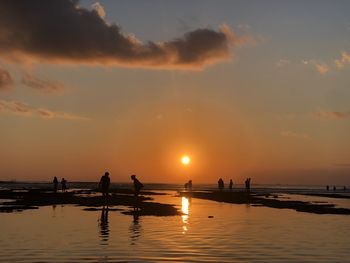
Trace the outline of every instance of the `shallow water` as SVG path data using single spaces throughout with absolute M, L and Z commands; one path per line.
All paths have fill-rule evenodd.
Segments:
M 315 204 L 332 204 L 339 208 L 346 208 L 350 209 L 350 199 L 340 198 L 331 198 L 320 196 L 312 196 L 297 194 L 279 194 L 277 198 L 272 197 L 274 196 L 268 197 L 270 198 L 280 200 L 287 200 L 300 201 L 309 202 Z
M 124 215 L 117 211 L 109 211 L 107 215 L 99 211 L 83 211 L 81 207 L 69 206 L 43 207 L 37 210 L 29 210 L 18 213 L 0 213 L 0 248 L 0 262 L 110 262 L 123 261 L 142 262 L 146 261 L 211 262 L 350 262 L 350 217 L 345 215 L 318 215 L 298 212 L 291 210 L 221 203 L 197 199 L 188 199 L 169 195 L 167 196 L 156 196 L 157 201 L 168 203 L 176 203 L 185 214 L 181 216 L 163 217 L 136 217 Z

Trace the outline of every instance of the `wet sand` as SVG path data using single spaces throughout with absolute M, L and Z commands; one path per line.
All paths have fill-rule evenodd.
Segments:
M 322 194 L 318 194 L 308 193 L 304 195 L 314 196 L 321 197 L 331 198 L 342 199 L 350 199 L 350 196 L 349 195 L 339 194 L 332 193 Z
M 253 192 L 249 193 L 245 192 L 231 192 L 209 191 L 195 191 L 193 192 L 180 192 L 180 195 L 188 197 L 197 198 L 221 202 L 237 204 L 248 204 L 254 206 L 262 206 L 281 209 L 291 209 L 295 210 L 299 212 L 304 212 L 318 214 L 329 214 L 350 215 L 350 209 L 337 207 L 333 204 L 321 204 L 302 201 L 284 200 L 278 200 L 278 194 L 271 194 L 267 193 L 263 194 L 258 194 Z
M 97 189 L 89 190 L 77 190 L 63 193 L 59 192 L 56 193 L 48 189 L 33 189 L 27 190 L 13 189 L 11 190 L 0 190 L 0 199 L 0 212 L 17 212 L 30 209 L 37 209 L 41 206 L 70 204 L 69 205 L 83 206 L 85 211 L 95 211 L 100 210 L 107 205 Z M 213 201 L 237 204 L 248 204 L 254 206 L 262 206 L 281 209 L 292 209 L 299 212 L 303 212 L 319 214 L 329 214 L 350 215 L 350 209 L 337 207 L 333 204 L 315 203 L 305 201 L 287 200 L 282 200 L 278 199 L 278 194 L 246 192 L 242 191 L 226 191 L 222 192 L 218 191 L 195 191 L 191 192 L 180 192 L 180 196 L 204 199 Z M 120 211 L 124 214 L 131 215 L 172 216 L 182 214 L 174 205 L 152 202 L 152 195 L 160 195 L 163 193 L 148 191 L 144 191 L 136 200 L 133 195 L 133 191 L 129 189 L 112 189 L 108 199 L 108 206 L 110 211 Z M 339 196 L 331 194 L 332 195 L 320 195 L 323 196 L 337 198 L 350 198 L 347 196 Z
M 4 199 L 0 204 L 0 212 L 10 212 L 21 211 L 29 209 L 36 209 L 42 206 L 67 204 L 88 207 L 87 211 L 95 211 L 99 207 L 103 207 L 107 205 L 112 212 L 114 206 L 125 206 L 125 209 L 119 209 L 125 214 L 135 214 L 136 211 L 138 215 L 166 216 L 179 215 L 180 213 L 173 205 L 151 202 L 151 195 L 156 195 L 159 193 L 149 192 L 145 192 L 137 198 L 134 197 L 131 190 L 123 189 L 124 190 L 114 189 L 110 195 L 109 194 L 107 204 L 101 196 L 101 194 L 93 190 L 83 190 L 61 193 L 63 192 L 54 192 L 46 190 L 32 189 L 34 190 L 4 190 L 0 191 L 0 199 Z

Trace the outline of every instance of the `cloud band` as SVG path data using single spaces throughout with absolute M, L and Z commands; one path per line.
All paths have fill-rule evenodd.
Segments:
M 38 0 L 32 1 L 10 0 L 2 0 L 0 4 L 0 54 L 5 58 L 14 60 L 26 60 L 44 62 L 56 62 L 94 64 L 111 64 L 127 66 L 169 68 L 200 68 L 206 65 L 230 59 L 231 47 L 237 45 L 241 45 L 253 39 L 246 36 L 238 37 L 228 26 L 222 26 L 218 31 L 205 28 L 201 28 L 187 33 L 183 36 L 173 40 L 162 42 L 151 42 L 143 43 L 131 34 L 124 34 L 118 25 L 109 24 L 104 20 L 101 5 L 96 6 L 91 10 L 79 6 L 79 2 L 75 0 Z

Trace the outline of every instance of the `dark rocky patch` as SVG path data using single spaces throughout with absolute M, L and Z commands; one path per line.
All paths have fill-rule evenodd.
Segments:
M 313 213 L 318 214 L 333 214 L 350 215 L 350 209 L 344 208 L 339 208 L 332 204 L 317 204 L 309 202 L 301 201 L 284 200 L 272 199 L 267 199 L 263 197 L 267 195 L 265 193 L 264 195 L 244 192 L 231 192 L 209 191 L 204 192 L 192 192 L 190 195 L 194 198 L 197 198 L 221 202 L 239 204 L 249 204 L 253 206 L 262 206 L 274 208 L 285 209 L 292 209 L 301 212 Z M 188 192 L 179 194 L 187 196 L 190 194 Z
M 4 190 L 0 191 L 0 199 L 8 199 L 0 204 L 0 212 L 5 212 L 22 211 L 28 209 L 36 209 L 41 206 L 69 204 L 74 205 L 87 207 L 88 211 L 94 211 L 98 207 L 102 207 L 106 205 L 106 201 L 99 195 L 95 195 L 96 192 L 85 191 L 67 192 L 63 193 L 61 192 L 55 193 L 51 191 L 36 189 L 32 189 L 34 190 L 20 191 Z M 159 216 L 178 215 L 180 214 L 176 208 L 172 205 L 149 202 L 152 198 L 148 196 L 139 196 L 136 200 L 133 194 L 121 191 L 124 193 L 113 193 L 108 197 L 107 206 L 123 206 L 137 208 L 140 215 L 152 215 Z M 109 211 L 119 211 L 122 209 L 110 208 Z M 125 212 L 126 215 L 131 213 Z M 94 195 L 90 196 L 89 193 Z
M 132 206 L 131 205 L 130 210 L 122 212 L 124 214 L 131 215 L 135 215 L 135 212 L 137 215 L 144 216 L 170 216 L 179 215 L 178 211 L 173 205 L 157 203 L 149 202 L 141 202 L 136 206 Z

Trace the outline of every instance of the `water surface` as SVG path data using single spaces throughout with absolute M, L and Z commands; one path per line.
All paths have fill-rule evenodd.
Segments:
M 213 202 L 205 200 L 175 197 L 171 195 L 155 197 L 157 201 L 177 204 L 184 214 L 180 216 L 161 217 L 147 216 L 143 217 L 123 215 L 118 211 L 85 211 L 80 207 L 67 205 L 48 206 L 16 213 L 0 213 L 0 248 L 0 262 L 116 262 L 120 261 L 137 262 L 151 261 L 206 262 L 350 262 L 350 217 L 345 215 L 321 215 L 302 213 L 287 209 L 279 209 Z

